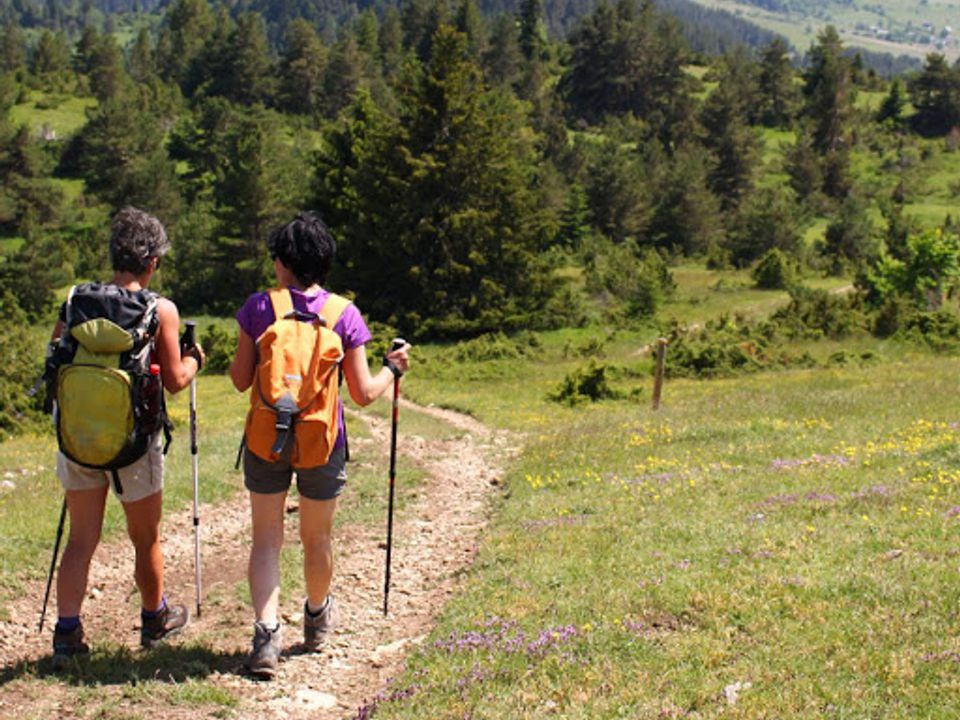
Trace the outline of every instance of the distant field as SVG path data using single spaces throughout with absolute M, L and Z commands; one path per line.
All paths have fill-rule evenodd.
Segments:
M 79 98 L 71 96 L 52 96 L 33 93 L 27 102 L 16 105 L 10 111 L 11 120 L 17 125 L 28 124 L 36 134 L 47 128 L 55 133 L 57 138 L 62 138 L 75 132 L 86 123 L 86 110 L 96 105 L 95 98 Z
M 803 7 L 808 9 L 780 13 L 735 0 L 698 0 L 704 6 L 726 10 L 785 36 L 801 54 L 806 52 L 824 26 L 832 24 L 837 28 L 845 44 L 874 52 L 913 56 L 922 60 L 929 52 L 941 52 L 953 61 L 960 55 L 960 49 L 957 45 L 957 33 L 960 29 L 960 8 L 955 4 L 940 2 L 919 3 L 896 0 L 881 0 L 871 4 L 815 3 L 811 2 Z M 907 34 L 933 40 L 926 42 L 896 42 L 886 39 L 886 33 Z M 954 31 L 944 37 L 947 27 Z

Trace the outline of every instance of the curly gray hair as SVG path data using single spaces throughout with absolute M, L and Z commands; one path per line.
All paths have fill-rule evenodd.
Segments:
M 126 207 L 118 212 L 112 219 L 109 252 L 114 271 L 125 271 L 140 275 L 148 269 L 150 258 L 163 256 L 171 247 L 164 227 L 156 217 L 134 207 Z

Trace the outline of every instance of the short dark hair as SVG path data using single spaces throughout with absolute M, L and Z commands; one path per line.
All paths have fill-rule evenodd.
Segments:
M 155 217 L 139 209 L 132 207 L 124 207 L 111 220 L 109 252 L 114 271 L 125 271 L 139 275 L 146 271 L 152 257 L 161 257 L 170 249 L 170 243 L 162 223 Z
M 325 283 L 336 253 L 336 242 L 326 225 L 317 214 L 310 212 L 302 212 L 285 225 L 272 231 L 267 242 L 271 258 L 279 258 L 283 265 L 290 269 L 298 280 L 306 286 Z

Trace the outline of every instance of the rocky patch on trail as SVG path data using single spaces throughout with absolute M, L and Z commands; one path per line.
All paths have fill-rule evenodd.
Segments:
M 517 449 L 507 434 L 493 432 L 469 416 L 441 409 L 407 405 L 462 430 L 459 438 L 438 440 L 403 435 L 397 451 L 422 467 L 427 476 L 424 487 L 395 526 L 389 618 L 382 617 L 383 568 L 382 529 L 340 524 L 336 530 L 336 566 L 333 590 L 338 602 L 338 627 L 320 653 L 307 654 L 298 646 L 302 614 L 285 614 L 285 653 L 276 682 L 258 683 L 240 672 L 251 631 L 250 608 L 238 592 L 246 573 L 249 526 L 247 496 L 241 492 L 229 502 L 201 508 L 204 562 L 203 617 L 195 618 L 182 641 L 173 641 L 173 647 L 203 646 L 213 671 L 202 679 L 238 700 L 234 708 L 202 703 L 168 703 L 164 693 L 130 692 L 130 682 L 93 677 L 96 667 L 91 667 L 86 682 L 59 682 L 47 666 L 52 626 L 41 635 L 36 626 L 43 583 L 29 583 L 19 599 L 9 604 L 10 619 L 0 621 L 0 717 L 88 717 L 76 701 L 82 695 L 111 709 L 96 717 L 198 718 L 202 717 L 343 719 L 356 717 L 358 708 L 376 696 L 402 669 L 406 656 L 426 638 L 446 600 L 457 590 L 459 571 L 471 563 L 488 516 L 490 494 L 500 483 L 505 464 Z M 88 640 L 130 648 L 131 662 L 138 662 L 138 598 L 133 581 L 132 551 L 124 538 L 100 547 L 93 561 L 84 611 Z M 194 605 L 192 510 L 186 508 L 164 519 L 164 551 L 168 560 L 167 585 L 172 600 Z M 353 441 L 370 445 L 366 452 L 388 452 L 389 423 L 368 418 L 374 439 Z M 291 496 L 287 526 L 288 543 L 297 543 L 296 496 Z

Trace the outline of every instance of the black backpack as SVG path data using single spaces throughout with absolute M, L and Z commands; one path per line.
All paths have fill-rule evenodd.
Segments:
M 164 430 L 168 449 L 172 425 L 167 417 L 159 366 L 151 365 L 151 356 L 158 327 L 157 296 L 148 290 L 132 291 L 109 284 L 89 283 L 73 287 L 64 306 L 62 319 L 64 323 L 60 339 L 47 360 L 45 372 L 48 403 L 54 415 L 59 447 L 66 457 L 82 466 L 112 471 L 116 493 L 123 494 L 117 470 L 136 461 L 146 453 L 153 435 L 160 430 Z

